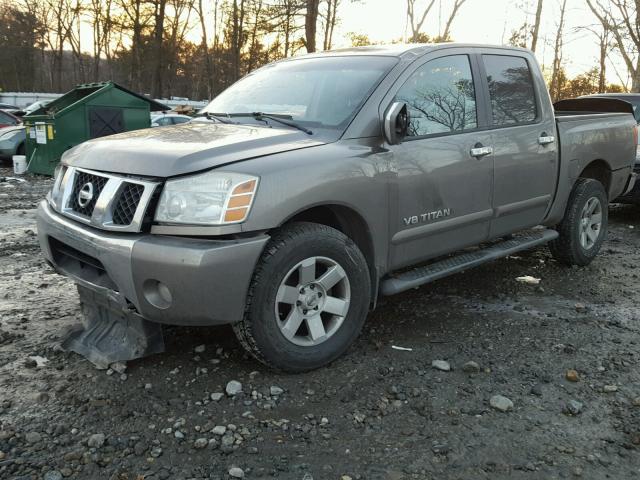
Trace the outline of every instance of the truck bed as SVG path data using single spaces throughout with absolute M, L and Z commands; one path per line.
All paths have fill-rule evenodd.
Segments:
M 609 178 L 602 178 L 603 182 L 608 185 L 608 196 L 611 201 L 620 195 L 625 188 L 627 180 L 635 159 L 636 142 L 629 142 L 629 137 L 635 135 L 636 121 L 631 113 L 605 113 L 586 110 L 582 111 L 556 111 L 556 121 L 559 162 L 558 176 L 554 206 L 548 217 L 546 224 L 551 225 L 562 217 L 572 187 L 576 180 L 587 167 L 595 162 L 605 165 Z

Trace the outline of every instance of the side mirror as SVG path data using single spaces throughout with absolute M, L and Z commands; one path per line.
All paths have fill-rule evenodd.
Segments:
M 383 126 L 384 134 L 385 138 L 389 144 L 394 145 L 401 143 L 407 135 L 409 124 L 409 112 L 406 103 L 402 102 L 393 102 L 387 110 L 384 117 Z

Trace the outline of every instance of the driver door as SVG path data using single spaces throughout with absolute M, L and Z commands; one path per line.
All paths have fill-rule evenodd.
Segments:
M 466 52 L 458 54 L 441 54 L 422 62 L 402 78 L 391 101 L 406 102 L 410 116 L 408 135 L 399 145 L 389 146 L 398 173 L 391 186 L 390 219 L 391 238 L 390 265 L 392 269 L 413 264 L 487 240 L 492 214 L 493 159 L 491 154 L 478 154 L 491 150 L 491 135 L 483 129 L 485 122 L 476 82 L 477 70 L 474 56 Z

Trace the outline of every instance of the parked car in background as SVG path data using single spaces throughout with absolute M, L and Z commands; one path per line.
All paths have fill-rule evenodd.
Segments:
M 0 129 L 6 127 L 14 126 L 18 125 L 22 123 L 21 119 L 13 114 L 7 111 L 0 109 Z
M 189 122 L 193 118 L 186 115 L 171 113 L 167 113 L 165 114 L 155 114 L 151 116 L 151 127 L 167 126 L 172 125 L 180 124 Z
M 640 93 L 606 93 L 602 94 L 596 94 L 584 96 L 579 98 L 611 98 L 626 101 L 632 105 L 636 121 L 640 126 Z M 640 205 L 640 181 L 638 181 L 633 189 L 627 194 L 617 198 L 615 202 L 634 204 Z M 634 168 L 634 172 L 640 176 L 640 140 L 639 138 L 636 156 L 636 160 Z
M 0 103 L 0 110 L 10 113 L 13 115 L 20 116 L 20 112 L 21 112 L 20 108 L 19 108 L 14 105 L 9 104 L 11 103 Z
M 11 158 L 15 155 L 25 155 L 26 129 L 24 126 L 20 125 L 0 129 L 0 159 L 6 160 Z

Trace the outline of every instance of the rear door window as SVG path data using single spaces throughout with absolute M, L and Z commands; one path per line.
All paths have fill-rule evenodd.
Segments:
M 468 55 L 452 55 L 431 60 L 420 67 L 412 74 L 398 92 L 395 99 L 406 103 L 410 114 L 410 122 L 408 132 L 408 137 L 417 137 L 429 135 L 461 132 L 478 128 L 475 87 Z
M 529 65 L 525 58 L 513 56 L 499 55 L 482 55 L 486 72 L 492 111 L 492 125 L 497 126 L 506 126 L 531 123 L 537 119 L 537 107 L 533 79 Z

